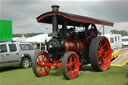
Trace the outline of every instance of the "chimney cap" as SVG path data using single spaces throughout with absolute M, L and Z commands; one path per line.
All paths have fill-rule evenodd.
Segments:
M 60 6 L 58 5 L 53 5 L 51 6 L 52 10 L 53 11 L 58 11 Z

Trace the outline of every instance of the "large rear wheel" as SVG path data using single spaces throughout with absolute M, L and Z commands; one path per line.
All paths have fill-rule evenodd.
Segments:
M 69 80 L 75 78 L 77 75 L 79 71 L 79 61 L 78 56 L 75 52 L 69 51 L 71 52 L 66 52 L 63 57 L 62 62 L 62 72 L 65 78 Z
M 89 57 L 91 64 L 92 68 L 96 71 L 104 71 L 108 69 L 110 65 L 111 59 L 111 48 L 109 42 L 107 38 L 103 36 L 99 36 L 101 37 L 97 37 L 92 40 L 90 45 L 89 52 Z
M 45 76 L 49 73 L 50 69 L 50 66 L 45 66 L 45 63 L 50 63 L 50 59 L 48 54 L 45 52 L 41 52 L 39 53 L 34 57 L 32 67 L 33 71 L 37 77 L 44 76 Z

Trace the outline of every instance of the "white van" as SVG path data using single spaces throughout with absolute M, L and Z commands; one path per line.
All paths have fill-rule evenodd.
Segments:
M 108 39 L 110 43 L 112 51 L 113 50 L 122 48 L 122 36 L 119 34 L 105 34 L 104 37 L 105 35 Z
M 122 39 L 122 45 L 124 46 L 128 46 L 128 36 L 123 36 Z

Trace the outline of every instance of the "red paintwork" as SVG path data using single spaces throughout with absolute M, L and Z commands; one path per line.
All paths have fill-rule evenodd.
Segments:
M 43 52 L 44 53 L 40 53 L 38 57 L 37 55 L 36 64 L 36 70 L 40 76 L 44 76 L 47 75 L 50 70 L 50 66 L 45 66 L 44 64 L 46 63 L 50 63 L 50 59 L 47 53 Z
M 111 48 L 109 42 L 106 38 L 102 38 L 99 43 L 99 45 L 97 51 L 97 59 L 98 63 L 100 66 L 100 67 L 103 71 L 108 69 L 110 65 L 111 61 L 111 49 L 110 51 Z M 102 55 L 103 54 L 105 55 Z
M 60 64 L 58 64 L 62 61 L 53 61 L 53 63 L 51 63 L 49 55 L 45 52 L 41 53 L 40 53 L 38 57 L 37 55 L 36 66 L 36 70 L 40 76 L 44 76 L 47 75 L 50 70 L 51 65 L 52 66 L 56 69 L 58 69 L 56 68 L 63 66 Z
M 73 54 L 69 54 L 67 59 L 66 66 L 66 71 L 68 75 L 68 78 L 69 76 L 71 80 L 72 79 L 76 77 L 78 73 L 79 69 L 79 62 L 78 58 L 76 54 L 72 53 Z M 75 67 L 72 66 L 73 64 L 74 66 Z
M 61 63 L 61 61 L 53 61 L 53 63 L 50 62 L 50 59 L 47 53 L 45 52 L 41 53 L 38 57 L 37 55 L 36 66 L 36 70 L 40 76 L 44 76 L 47 75 L 50 70 L 51 65 L 52 66 L 56 69 L 57 69 L 57 68 L 62 66 L 63 65 L 59 63 Z M 79 62 L 78 58 L 76 54 L 72 53 L 73 54 L 69 54 L 67 59 L 66 66 L 66 71 L 68 75 L 71 79 L 75 78 L 78 73 L 79 69 Z M 73 64 L 74 66 L 75 67 L 72 66 Z
M 88 17 L 81 16 L 67 13 L 59 12 L 49 12 L 45 13 L 39 16 L 37 19 L 38 22 L 47 23 L 52 24 L 52 20 L 51 19 L 53 18 L 49 19 L 51 18 L 47 19 L 46 18 L 56 15 L 59 16 L 63 16 L 63 17 L 72 21 L 76 21 L 77 23 L 81 22 L 82 23 L 86 23 L 99 24 L 104 25 L 113 26 L 113 23 L 105 21 L 92 18 Z M 64 23 L 62 22 L 58 22 L 58 24 Z
M 53 63 L 45 63 L 45 66 L 53 66 L 56 70 L 57 68 L 62 66 L 60 63 L 59 65 L 60 61 L 53 61 Z
M 80 52 L 84 47 L 84 42 L 83 42 L 80 40 L 66 40 L 65 43 L 65 51 L 75 51 Z

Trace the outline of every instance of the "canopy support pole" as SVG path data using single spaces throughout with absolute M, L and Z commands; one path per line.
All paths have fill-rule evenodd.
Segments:
M 103 26 L 103 37 L 104 35 L 104 24 Z

